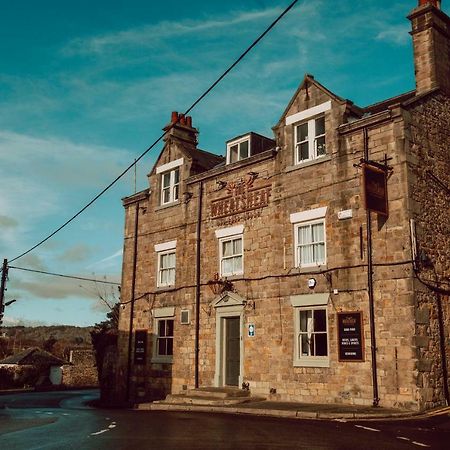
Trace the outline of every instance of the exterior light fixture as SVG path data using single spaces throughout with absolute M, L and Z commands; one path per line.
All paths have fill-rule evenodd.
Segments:
M 316 286 L 317 283 L 315 278 L 312 278 L 308 279 L 308 286 L 311 290 L 312 289 Z
M 217 295 L 222 293 L 226 291 L 230 291 L 234 288 L 233 287 L 232 283 L 225 278 L 224 280 L 220 278 L 218 273 L 215 273 L 213 279 L 208 281 L 207 283 L 214 295 Z

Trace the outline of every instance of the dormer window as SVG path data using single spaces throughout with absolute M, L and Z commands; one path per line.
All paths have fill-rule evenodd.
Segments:
M 295 163 L 298 164 L 307 161 L 313 160 L 325 155 L 326 154 L 325 133 L 325 118 L 323 115 L 299 124 L 295 125 Z
M 227 144 L 227 164 L 233 163 L 250 157 L 250 137 L 248 135 L 244 137 L 237 140 L 232 141 Z
M 175 160 L 157 167 L 155 172 L 160 175 L 160 187 L 161 185 L 160 201 L 161 205 L 166 205 L 177 202 L 179 200 L 180 190 L 180 167 L 184 162 L 183 157 L 179 159 Z

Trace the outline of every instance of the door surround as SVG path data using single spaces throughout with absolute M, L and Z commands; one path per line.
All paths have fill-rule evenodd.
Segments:
M 215 308 L 216 326 L 215 366 L 214 386 L 219 387 L 225 386 L 225 347 L 224 336 L 225 318 L 232 317 L 239 317 L 240 321 L 240 371 L 238 388 L 242 385 L 243 380 L 244 358 L 243 335 L 243 321 L 245 300 L 234 292 L 224 292 L 212 302 L 212 306 Z

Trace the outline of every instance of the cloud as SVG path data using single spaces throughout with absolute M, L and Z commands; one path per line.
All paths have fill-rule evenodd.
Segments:
M 79 244 L 65 250 L 58 258 L 60 261 L 69 262 L 79 262 L 84 261 L 89 258 L 92 252 L 92 248 L 85 244 Z
M 408 33 L 410 26 L 406 24 L 402 24 L 400 25 L 385 25 L 381 31 L 375 36 L 377 40 L 385 41 L 397 45 L 405 45 L 409 43 L 410 37 Z
M 123 253 L 123 249 L 122 248 L 112 254 L 106 257 L 89 265 L 87 268 L 95 268 L 93 267 L 102 268 L 111 267 L 112 265 L 116 266 L 116 261 L 117 259 L 122 257 Z
M 0 227 L 9 228 L 15 228 L 18 226 L 19 222 L 11 217 L 0 215 Z

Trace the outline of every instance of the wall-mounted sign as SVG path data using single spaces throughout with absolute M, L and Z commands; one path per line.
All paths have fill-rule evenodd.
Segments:
M 218 199 L 211 202 L 210 213 L 210 217 L 213 219 L 230 218 L 232 215 L 235 220 L 227 220 L 230 223 L 258 216 L 251 212 L 268 206 L 271 193 L 271 185 L 266 186 L 256 187 L 253 186 L 256 176 L 249 175 L 234 182 L 228 182 L 226 185 L 227 196 Z
M 363 180 L 365 205 L 366 209 L 373 211 L 384 216 L 388 216 L 388 203 L 387 180 L 387 171 L 370 164 L 366 163 L 362 164 Z
M 362 312 L 357 311 L 355 312 L 341 312 L 337 313 L 338 335 L 338 341 L 339 361 L 364 361 L 363 323 L 362 320 Z
M 248 327 L 248 336 L 250 337 L 254 337 L 255 335 L 255 325 L 253 324 L 249 324 Z
M 141 365 L 145 364 L 146 360 L 147 346 L 147 330 L 139 330 L 135 332 L 134 353 L 134 364 Z

